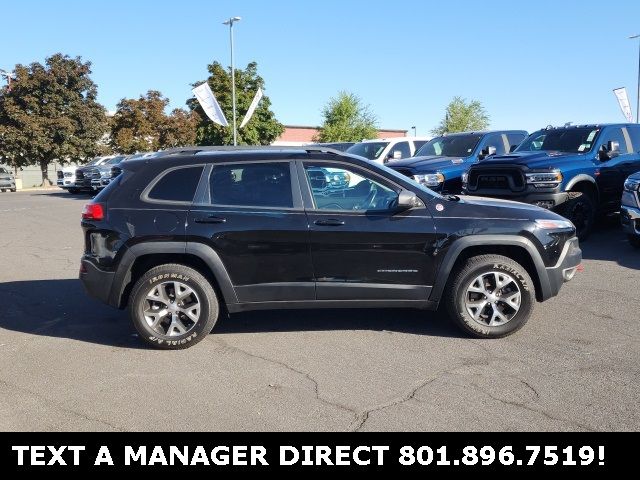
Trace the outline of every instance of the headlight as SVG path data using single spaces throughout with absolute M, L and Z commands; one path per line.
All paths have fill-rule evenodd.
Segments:
M 463 172 L 461 178 L 463 184 L 467 184 L 468 182 L 468 172 Z
M 414 175 L 413 179 L 418 183 L 428 187 L 437 187 L 445 181 L 445 178 L 443 174 L 438 172 L 439 173 L 429 174 Z
M 526 178 L 527 184 L 533 185 L 537 188 L 554 188 L 558 186 L 563 180 L 563 176 L 561 172 L 556 170 L 549 172 L 545 172 L 527 173 Z
M 534 221 L 538 228 L 548 230 L 574 229 L 576 228 L 571 221 L 565 220 L 555 220 L 543 219 L 539 219 Z
M 110 178 L 111 176 L 111 172 L 110 170 L 108 171 L 102 171 L 100 174 L 101 178 Z
M 627 191 L 634 192 L 640 190 L 640 180 L 638 179 L 632 179 L 630 178 L 625 181 L 624 185 L 624 189 Z

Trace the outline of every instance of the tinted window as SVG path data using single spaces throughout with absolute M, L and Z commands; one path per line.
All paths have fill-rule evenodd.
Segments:
M 414 143 L 415 151 L 416 152 L 426 144 L 428 142 L 425 140 L 414 140 L 413 143 Z
M 374 160 L 378 158 L 390 142 L 365 142 L 356 144 L 347 149 L 346 152 L 352 154 L 361 156 L 366 158 L 370 160 Z
M 511 134 L 507 134 L 507 137 L 509 145 L 510 151 L 512 151 L 523 142 L 526 136 L 524 134 L 520 133 L 509 133 Z
M 399 142 L 394 145 L 389 153 L 389 158 L 392 159 L 394 158 L 393 155 L 394 152 L 399 151 L 401 152 L 401 157 L 399 158 L 406 158 L 411 157 L 411 151 L 410 147 L 409 142 L 403 141 L 405 142 Z
M 454 135 L 435 138 L 424 145 L 416 154 L 416 156 L 436 156 L 459 157 L 470 157 L 481 139 L 481 135 L 477 134 L 469 134 L 467 135 Z
M 334 166 L 322 165 L 304 165 L 312 192 L 315 208 L 319 210 L 342 211 L 388 211 L 398 199 L 398 192 L 382 184 L 365 173 L 340 166 Z
M 627 130 L 631 139 L 633 151 L 636 152 L 640 152 L 640 126 L 629 126 L 628 125 Z
M 214 165 L 210 178 L 210 186 L 211 204 L 218 205 L 283 208 L 293 208 L 293 201 L 290 168 L 289 162 L 280 162 L 278 163 L 263 163 L 223 165 Z
M 484 144 L 484 149 L 491 146 L 496 148 L 496 155 L 504 155 L 505 153 L 504 142 L 501 134 L 494 134 L 488 136 Z
M 598 143 L 599 148 L 606 147 L 609 141 L 614 141 L 619 143 L 620 154 L 624 154 L 629 153 L 627 148 L 627 144 L 621 129 L 622 128 L 608 128 L 604 130 L 599 142 Z
M 150 199 L 167 201 L 186 202 L 192 202 L 203 170 L 202 166 L 196 167 L 181 168 L 167 172 L 152 189 L 148 195 Z
M 556 151 L 568 153 L 586 153 L 591 150 L 600 130 L 592 128 L 565 128 L 554 130 L 544 130 L 533 133 L 518 147 L 517 151 Z

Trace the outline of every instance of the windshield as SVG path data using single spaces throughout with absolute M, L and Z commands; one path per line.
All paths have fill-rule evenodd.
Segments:
M 568 128 L 570 129 L 547 130 L 539 131 L 532 134 L 516 149 L 516 152 L 539 151 L 553 151 L 571 153 L 585 153 L 591 150 L 595 142 L 597 136 L 600 130 L 596 128 Z
M 125 157 L 125 156 L 120 155 L 122 156 L 117 156 L 110 159 L 103 163 L 105 164 L 102 165 L 111 165 L 116 164 L 121 162 Z
M 97 157 L 93 159 L 88 163 L 86 165 L 88 166 L 95 165 L 102 160 L 103 160 L 104 157 Z
M 415 156 L 435 156 L 458 157 L 468 157 L 472 155 L 482 136 L 481 134 L 465 134 L 463 135 L 455 135 L 438 137 L 430 141 L 423 146 L 416 152 Z
M 370 160 L 374 160 L 378 158 L 386 147 L 389 145 L 389 142 L 362 142 L 364 143 L 359 143 L 352 146 L 347 149 L 346 153 L 357 155 L 364 157 Z

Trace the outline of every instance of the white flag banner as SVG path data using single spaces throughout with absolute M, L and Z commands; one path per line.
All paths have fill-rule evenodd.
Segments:
M 225 127 L 229 125 L 220 106 L 207 82 L 205 82 L 192 90 L 207 116 L 215 123 Z
M 616 89 L 613 91 L 617 99 L 621 109 L 628 122 L 633 123 L 633 115 L 629 100 L 628 94 L 626 89 L 627 88 L 624 87 Z
M 249 122 L 255 111 L 259 103 L 263 96 L 262 88 L 259 88 L 240 126 L 242 128 Z

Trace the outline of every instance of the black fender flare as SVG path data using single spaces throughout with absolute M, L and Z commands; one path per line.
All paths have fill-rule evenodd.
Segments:
M 228 273 L 218 254 L 211 248 L 202 244 L 187 242 L 145 242 L 128 247 L 121 259 L 115 275 L 109 298 L 109 303 L 119 308 L 125 307 L 121 304 L 126 286 L 130 283 L 131 279 L 132 268 L 137 258 L 145 255 L 162 254 L 187 254 L 196 256 L 209 267 L 220 289 L 225 304 L 238 303 L 236 293 Z
M 461 238 L 454 241 L 447 251 L 440 265 L 434 286 L 431 292 L 429 300 L 433 302 L 438 302 L 441 300 L 443 293 L 452 271 L 455 263 L 466 248 L 478 246 L 515 246 L 523 248 L 530 256 L 536 271 L 541 289 L 540 296 L 543 300 L 553 297 L 552 290 L 546 268 L 543 260 L 538 250 L 531 240 L 524 237 L 513 235 L 475 235 Z
M 572 178 L 567 184 L 564 189 L 564 191 L 568 192 L 572 190 L 577 184 L 584 181 L 592 184 L 595 190 L 598 197 L 594 200 L 598 201 L 599 195 L 599 189 L 596 180 L 592 176 L 585 174 L 579 174 Z

